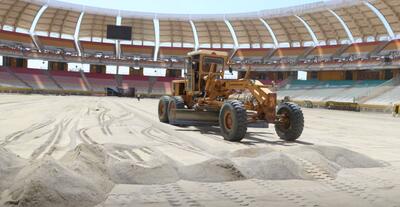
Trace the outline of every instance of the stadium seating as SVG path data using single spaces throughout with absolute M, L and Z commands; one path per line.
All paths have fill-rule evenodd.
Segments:
M 400 40 L 393 40 L 387 44 L 382 50 L 379 54 L 384 56 L 387 55 L 388 55 L 393 52 L 397 52 L 398 53 L 400 49 Z
M 386 105 L 399 104 L 400 102 L 400 86 L 397 86 L 387 92 L 382 94 L 382 95 L 376 97 L 365 102 L 364 104 L 381 105 Z
M 109 87 L 115 89 L 119 86 L 115 75 L 107 74 L 100 74 L 88 73 L 84 74 L 84 78 L 80 72 L 52 71 L 21 68 L 11 68 L 7 71 L 5 67 L 0 67 L 0 88 L 25 88 L 37 90 L 44 90 L 72 92 L 87 92 L 91 90 L 97 94 L 105 92 L 105 88 Z M 160 77 L 158 78 L 151 78 L 144 76 L 135 76 L 121 75 L 121 85 L 123 89 L 135 88 L 137 93 L 143 94 L 156 95 L 171 94 L 171 83 L 175 78 Z M 84 82 L 86 77 L 88 83 Z
M 159 50 L 159 58 L 162 59 L 170 59 L 183 60 L 184 56 L 185 58 L 189 52 L 193 51 L 193 48 L 178 48 L 164 47 L 160 47 Z
M 106 87 L 116 89 L 117 85 L 117 82 L 115 78 L 115 75 L 107 74 L 103 74 L 87 73 L 85 75 L 90 85 L 92 90 L 95 92 L 104 92 Z
M 150 46 L 141 46 L 125 45 L 121 45 L 121 52 L 123 57 L 135 57 L 146 58 L 152 58 L 154 54 L 154 47 Z
M 282 99 L 283 97 L 288 96 L 295 100 L 322 101 L 352 102 L 356 101 L 370 90 L 379 85 L 384 83 L 385 81 L 376 80 L 356 81 L 324 81 L 312 80 L 304 81 L 296 80 L 289 83 L 283 88 L 278 91 L 278 98 Z
M 38 38 L 40 42 L 44 49 L 55 51 L 61 49 L 65 52 L 76 53 L 75 44 L 73 40 L 70 40 L 58 38 L 52 38 L 40 36 L 38 36 Z
M 341 47 L 341 45 L 329 45 L 327 46 L 318 46 L 313 49 L 308 55 L 307 57 L 309 58 L 312 57 L 320 57 L 325 58 L 330 57 L 336 53 Z
M 2 67 L 0 67 L 0 85 L 1 87 L 18 88 L 27 88 L 27 86 L 22 82 L 16 78 L 6 70 Z
M 27 83 L 34 89 L 56 90 L 60 90 L 60 89 L 57 85 L 49 76 L 45 74 L 43 70 L 35 69 L 15 68 L 10 69 L 22 80 Z
M 11 46 L 16 46 L 14 45 L 18 44 L 26 48 L 33 48 L 35 47 L 33 43 L 32 38 L 27 34 L 12 32 L 1 30 L 0 31 L 0 43 L 3 44 Z
M 233 60 L 236 61 L 244 61 L 242 60 L 255 61 L 260 62 L 262 59 L 266 57 L 269 51 L 271 51 L 271 49 L 257 48 L 254 48 L 250 49 L 238 49 Z
M 114 56 L 115 54 L 115 44 L 105 43 L 89 42 L 85 41 L 81 41 L 80 44 L 82 48 L 84 53 L 90 55 L 95 55 L 101 53 L 106 56 Z
M 79 72 L 73 72 L 55 71 L 50 71 L 50 73 L 53 78 L 64 90 L 81 91 L 88 91 L 88 89 L 84 81 Z
M 289 59 L 295 59 L 304 54 L 308 48 L 306 47 L 294 47 L 290 48 L 280 48 L 275 51 L 271 58 L 271 60 Z
M 136 93 L 145 94 L 147 94 L 149 90 L 149 81 L 147 77 L 141 76 L 121 76 L 122 78 L 122 88 L 126 89 L 130 88 L 134 88 L 136 89 Z
M 350 57 L 348 56 L 362 57 L 366 58 L 368 54 L 372 52 L 380 43 L 381 42 L 369 42 L 365 43 L 355 43 L 353 44 L 349 47 L 342 53 L 341 57 Z

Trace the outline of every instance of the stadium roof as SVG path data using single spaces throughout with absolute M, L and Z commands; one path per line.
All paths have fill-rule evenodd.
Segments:
M 179 47 L 210 47 L 221 48 L 244 47 L 253 48 L 277 46 L 295 46 L 309 44 L 320 44 L 339 43 L 343 41 L 352 42 L 373 41 L 383 37 L 393 39 L 400 35 L 400 0 L 373 0 L 369 1 L 351 0 L 336 0 L 325 2 L 320 2 L 285 8 L 246 13 L 205 15 L 148 13 L 108 9 L 100 9 L 95 7 L 85 6 L 53 0 L 34 0 L 30 1 L 20 0 L 0 0 L 0 27 L 4 30 L 29 33 L 36 35 L 102 42 L 110 42 L 106 37 L 106 24 L 119 24 L 132 26 L 133 41 L 121 43 L 124 44 L 147 45 L 155 45 Z

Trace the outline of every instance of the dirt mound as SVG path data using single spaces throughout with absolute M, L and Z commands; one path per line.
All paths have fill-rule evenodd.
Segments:
M 237 167 L 243 174 L 247 178 L 252 178 L 268 180 L 273 180 L 296 179 L 311 179 L 306 174 L 301 164 L 295 161 L 288 156 L 280 152 L 271 152 L 255 158 L 248 158 L 244 157 L 234 158 L 234 162 Z
M 24 167 L 27 162 L 27 161 L 14 154 L 3 148 L 0 148 L 0 192 L 1 192 L 9 187 L 13 182 L 14 178 L 19 171 Z
M 264 148 L 248 148 L 237 150 L 229 154 L 231 155 L 228 156 L 233 157 L 244 157 L 253 158 L 261 156 L 266 154 L 269 153 L 273 152 L 274 150 L 270 148 L 262 147 Z
M 184 166 L 179 167 L 178 171 L 181 179 L 193 181 L 204 182 L 219 182 L 230 181 L 241 180 L 245 178 L 242 173 L 238 170 L 232 161 L 225 159 L 209 159 L 209 160 L 194 165 Z
M 347 149 L 339 147 L 329 146 L 312 146 L 308 148 L 316 151 L 326 158 L 327 159 L 335 163 L 344 168 L 365 168 L 384 167 L 382 163 L 367 156 Z
M 149 148 L 145 150 L 141 148 L 124 145 L 107 144 L 105 147 L 108 154 L 107 159 L 107 170 L 110 177 L 116 184 L 163 184 L 175 182 L 179 180 L 176 168 L 174 162 L 161 153 L 158 152 Z M 141 151 L 141 155 L 137 153 Z
M 102 145 L 97 145 L 79 144 L 74 150 L 67 153 L 60 161 L 68 168 L 72 170 L 82 176 L 90 179 L 90 180 L 98 185 L 101 190 L 105 192 L 109 192 L 113 188 L 114 184 L 110 178 L 106 164 L 107 157 L 107 153 Z
M 22 169 L 15 178 L 14 185 L 8 190 L 13 201 L 5 203 L 10 206 L 17 205 L 23 207 L 50 207 L 57 206 L 62 207 L 85 206 L 93 206 L 105 199 L 106 194 L 95 183 L 73 171 L 61 165 L 52 158 L 50 157 L 46 157 Z

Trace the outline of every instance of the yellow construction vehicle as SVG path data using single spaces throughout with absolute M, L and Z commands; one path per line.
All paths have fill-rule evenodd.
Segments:
M 189 53 L 186 59 L 185 74 L 185 79 L 173 81 L 173 96 L 162 96 L 159 101 L 158 112 L 160 121 L 174 125 L 196 125 L 200 124 L 215 125 L 219 125 L 221 133 L 226 140 L 238 142 L 244 138 L 246 134 L 248 125 L 261 122 L 275 124 L 275 130 L 280 138 L 287 141 L 293 141 L 299 138 L 302 133 L 304 125 L 304 119 L 302 111 L 298 105 L 288 102 L 283 102 L 277 108 L 277 100 L 276 93 L 272 92 L 269 86 L 264 85 L 259 81 L 250 79 L 250 69 L 248 70 L 244 79 L 234 80 L 230 80 L 224 79 L 224 72 L 228 69 L 232 72 L 228 59 L 228 54 L 224 52 L 208 50 L 200 50 Z M 251 96 L 243 100 L 233 99 L 238 94 L 244 94 L 245 92 Z

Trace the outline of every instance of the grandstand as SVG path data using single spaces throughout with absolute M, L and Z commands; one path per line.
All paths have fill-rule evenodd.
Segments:
M 375 88 L 399 75 L 400 61 L 399 45 L 400 27 L 397 0 L 353 1 L 335 1 L 321 2 L 274 10 L 268 10 L 260 12 L 223 15 L 156 15 L 157 25 L 153 14 L 127 11 L 120 12 L 112 9 L 104 9 L 99 13 L 95 7 L 85 7 L 84 11 L 69 3 L 15 0 L 4 0 L 0 9 L 0 53 L 3 57 L 3 67 L 0 74 L 2 88 L 38 91 L 69 91 L 100 95 L 107 88 L 124 88 L 135 87 L 138 92 L 149 95 L 160 95 L 171 92 L 169 81 L 178 77 L 169 71 L 164 79 L 143 76 L 143 68 L 150 69 L 183 70 L 185 54 L 196 49 L 209 49 L 227 51 L 231 56 L 232 67 L 243 77 L 244 71 L 250 67 L 254 71 L 252 77 L 267 83 L 280 83 L 279 97 L 289 96 L 297 100 L 305 100 L 321 102 L 333 100 L 347 102 L 359 101 Z M 107 40 L 106 35 L 107 25 L 113 25 L 118 24 L 132 27 L 133 40 L 129 41 Z M 140 68 L 140 74 L 106 74 L 105 67 L 111 65 L 128 67 L 130 72 Z M 49 66 L 46 71 L 28 69 L 27 61 L 35 59 L 48 61 Z M 68 70 L 68 63 L 81 63 L 90 65 L 91 71 L 81 72 Z M 389 105 L 400 100 L 375 97 L 362 103 Z M 307 72 L 307 81 L 297 81 L 299 71 Z M 394 84 L 393 89 L 385 91 L 385 96 L 392 97 L 398 89 Z M 21 15 L 13 15 L 7 11 L 11 10 Z

